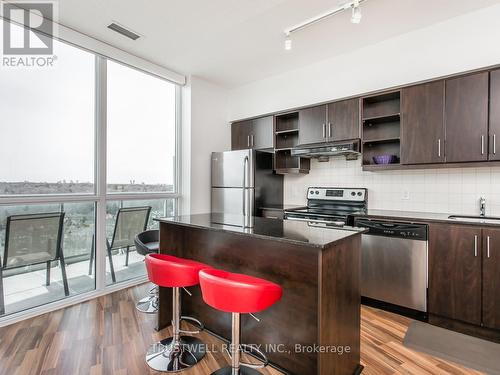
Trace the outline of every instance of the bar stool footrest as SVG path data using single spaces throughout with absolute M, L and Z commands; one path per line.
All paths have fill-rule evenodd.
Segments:
M 262 375 L 261 373 L 254 369 L 247 367 L 242 366 L 239 370 L 239 375 Z M 212 373 L 211 375 L 232 375 L 232 367 L 228 366 L 220 369 Z
M 187 321 L 193 323 L 198 326 L 198 330 L 185 330 L 179 329 L 179 332 L 185 334 L 198 334 L 203 331 L 204 331 L 205 328 L 203 323 L 197 319 L 192 317 L 186 316 L 181 316 L 180 319 L 182 321 Z
M 242 353 L 249 353 L 256 357 L 258 357 L 256 358 L 264 363 L 260 364 L 256 364 L 245 362 L 241 362 L 240 360 L 240 365 L 255 369 L 259 369 L 268 366 L 269 362 L 269 361 L 266 355 L 254 345 L 248 344 L 240 344 L 240 347 L 242 351 Z

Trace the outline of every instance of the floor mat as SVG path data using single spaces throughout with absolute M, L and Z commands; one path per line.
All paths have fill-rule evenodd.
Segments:
M 411 324 L 407 331 L 403 342 L 405 346 L 431 355 L 436 357 L 455 362 L 469 368 L 490 374 L 500 375 L 500 344 L 495 343 L 477 338 L 452 331 L 421 322 L 416 321 Z

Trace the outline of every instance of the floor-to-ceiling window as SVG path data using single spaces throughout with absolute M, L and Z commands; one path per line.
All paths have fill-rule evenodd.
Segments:
M 145 272 L 142 258 L 124 236 L 117 219 L 121 213 L 121 223 L 134 231 L 156 228 L 155 217 L 174 215 L 177 206 L 178 192 L 178 110 L 180 94 L 178 86 L 163 79 L 55 40 L 58 56 L 56 66 L 49 68 L 0 70 L 0 218 L 0 317 L 103 288 L 110 284 L 144 278 Z M 141 215 L 139 224 L 130 214 L 136 211 Z M 129 232 L 127 238 L 132 239 L 135 233 Z
M 128 220 L 132 222 L 135 218 L 148 229 L 157 228 L 157 224 L 152 218 L 172 215 L 175 207 L 175 200 L 168 197 L 177 190 L 176 183 L 176 86 L 168 82 L 127 66 L 111 61 L 107 61 L 107 188 L 107 237 L 112 247 L 115 231 L 120 229 L 116 225 Z M 119 253 L 126 257 L 123 261 L 113 263 L 116 282 L 146 274 L 143 257 L 122 247 L 122 249 L 112 251 L 112 257 Z M 128 214 L 127 219 L 122 221 L 116 221 L 119 211 L 134 207 L 149 212 L 144 221 L 140 210 Z M 108 274 L 107 283 L 114 283 L 113 279 L 110 275 L 110 264 L 109 260 L 106 264 Z

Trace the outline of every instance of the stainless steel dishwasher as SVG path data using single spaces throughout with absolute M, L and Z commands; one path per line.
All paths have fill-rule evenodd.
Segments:
M 427 312 L 428 257 L 428 226 L 424 224 L 417 224 L 356 218 L 354 226 L 367 228 L 368 232 L 362 235 L 362 268 L 361 293 L 363 297 L 367 297 L 371 299 L 422 312 Z

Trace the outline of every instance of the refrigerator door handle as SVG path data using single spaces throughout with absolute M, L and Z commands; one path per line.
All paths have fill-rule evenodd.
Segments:
M 247 176 L 247 168 L 249 160 L 248 156 L 245 156 L 243 164 L 243 190 L 242 188 L 243 194 L 243 201 L 242 199 L 243 205 L 243 215 L 246 216 L 246 190 L 247 186 L 246 182 Z

